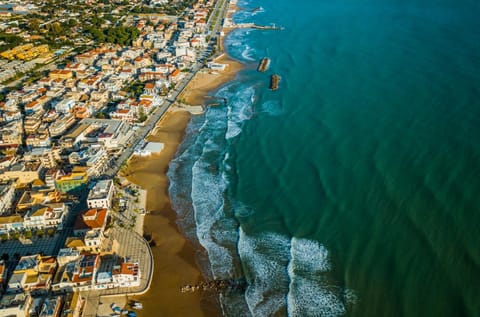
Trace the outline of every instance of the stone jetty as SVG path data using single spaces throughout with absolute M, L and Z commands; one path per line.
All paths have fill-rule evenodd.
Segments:
M 219 280 L 205 281 L 199 283 L 191 285 L 189 284 L 182 286 L 180 290 L 182 293 L 202 291 L 212 291 L 219 292 L 231 290 L 236 291 L 244 291 L 247 285 L 244 279 L 237 280 L 231 279 L 222 280 L 224 279 L 217 279 Z

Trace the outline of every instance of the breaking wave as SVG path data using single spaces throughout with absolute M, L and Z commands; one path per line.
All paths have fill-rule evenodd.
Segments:
M 249 285 L 245 294 L 246 301 L 251 314 L 255 316 L 270 316 L 280 313 L 286 313 L 290 316 L 340 316 L 346 313 L 346 304 L 353 300 L 354 296 L 352 291 L 347 292 L 337 285 L 328 275 L 331 268 L 327 249 L 316 241 L 294 237 L 290 238 L 284 235 L 273 233 L 266 233 L 255 236 L 249 236 L 240 228 L 238 250 Z M 348 298 L 345 294 L 349 294 Z

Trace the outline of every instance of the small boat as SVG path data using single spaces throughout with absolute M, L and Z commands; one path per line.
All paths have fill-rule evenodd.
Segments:
M 142 304 L 137 302 L 138 303 L 134 303 L 132 306 L 133 310 L 134 309 L 140 310 L 143 309 L 143 305 Z
M 270 59 L 266 57 L 265 57 L 261 59 L 258 66 L 257 71 L 261 72 L 265 72 L 269 68 L 270 64 Z
M 113 311 L 118 314 L 121 312 L 121 308 L 117 305 L 114 303 L 113 302 L 110 306 Z
M 271 76 L 270 81 L 270 89 L 273 90 L 277 90 L 279 86 L 279 81 L 280 83 L 281 77 L 277 74 L 275 74 Z

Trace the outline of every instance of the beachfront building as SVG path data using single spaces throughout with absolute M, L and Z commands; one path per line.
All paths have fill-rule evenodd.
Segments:
M 209 62 L 207 65 L 209 69 L 211 69 L 215 71 L 224 71 L 227 66 L 227 64 L 217 63 L 213 62 Z
M 136 261 L 132 261 L 126 258 L 122 262 L 118 264 L 113 267 L 112 275 L 113 283 L 118 287 L 138 287 L 140 284 L 140 274 L 139 263 Z
M 86 118 L 82 120 L 76 129 L 63 137 L 60 142 L 64 144 L 65 147 L 70 146 L 77 146 L 81 143 L 98 143 L 103 144 L 108 151 L 114 150 L 122 148 L 133 135 L 134 131 L 132 130 L 130 125 L 122 121 L 107 119 Z
M 155 142 L 147 142 L 135 150 L 134 154 L 136 155 L 143 156 L 149 156 L 153 154 L 157 154 L 161 152 L 164 148 L 164 144 L 163 143 Z
M 93 208 L 85 211 L 77 217 L 74 227 L 74 233 L 75 237 L 70 238 L 67 241 L 67 247 L 73 247 L 80 251 L 88 251 L 97 253 L 109 248 L 104 247 L 105 236 L 104 235 L 105 228 L 108 221 L 108 209 L 99 209 Z
M 84 236 L 90 231 L 98 231 L 103 232 L 106 226 L 108 218 L 108 209 L 103 208 L 103 209 L 92 208 L 85 211 L 80 214 L 77 218 L 74 227 L 74 235 L 78 237 Z
M 109 179 L 110 180 L 104 180 L 98 181 L 88 194 L 87 203 L 88 208 L 103 208 L 110 209 L 112 205 L 112 200 L 114 192 L 114 188 L 113 181 Z
M 91 289 L 94 287 L 96 274 L 100 265 L 100 256 L 96 254 L 82 254 L 75 260 L 66 264 L 62 267 L 59 268 L 59 272 L 55 278 L 55 282 L 52 286 L 52 289 L 56 291 L 61 290 L 69 290 L 67 291 L 77 290 L 81 291 Z

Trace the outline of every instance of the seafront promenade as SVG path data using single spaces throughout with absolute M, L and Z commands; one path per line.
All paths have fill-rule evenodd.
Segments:
M 101 303 L 108 297 L 114 301 L 115 298 L 128 296 L 141 295 L 148 291 L 151 283 L 154 270 L 154 263 L 152 251 L 148 243 L 143 236 L 144 213 L 137 213 L 136 210 L 145 210 L 146 198 L 146 191 L 140 190 L 138 203 L 133 203 L 129 204 L 124 212 L 118 212 L 113 215 L 115 225 L 112 228 L 108 238 L 116 243 L 118 247 L 117 252 L 119 256 L 126 257 L 136 261 L 140 264 L 140 285 L 136 287 L 126 287 L 82 292 L 82 294 L 86 301 L 83 316 L 102 316 L 99 314 Z M 113 265 L 114 257 L 104 260 L 100 269 Z
M 120 245 L 119 255 L 126 256 L 139 261 L 141 274 L 140 283 L 138 287 L 115 288 L 102 290 L 91 291 L 85 292 L 82 294 L 86 300 L 86 304 L 84 309 L 83 316 L 88 317 L 98 316 L 98 307 L 101 305 L 103 298 L 111 297 L 115 298 L 120 297 L 139 295 L 143 294 L 148 291 L 151 283 L 154 267 L 153 255 L 147 241 L 140 235 L 136 232 L 125 228 L 115 228 L 113 235 Z

